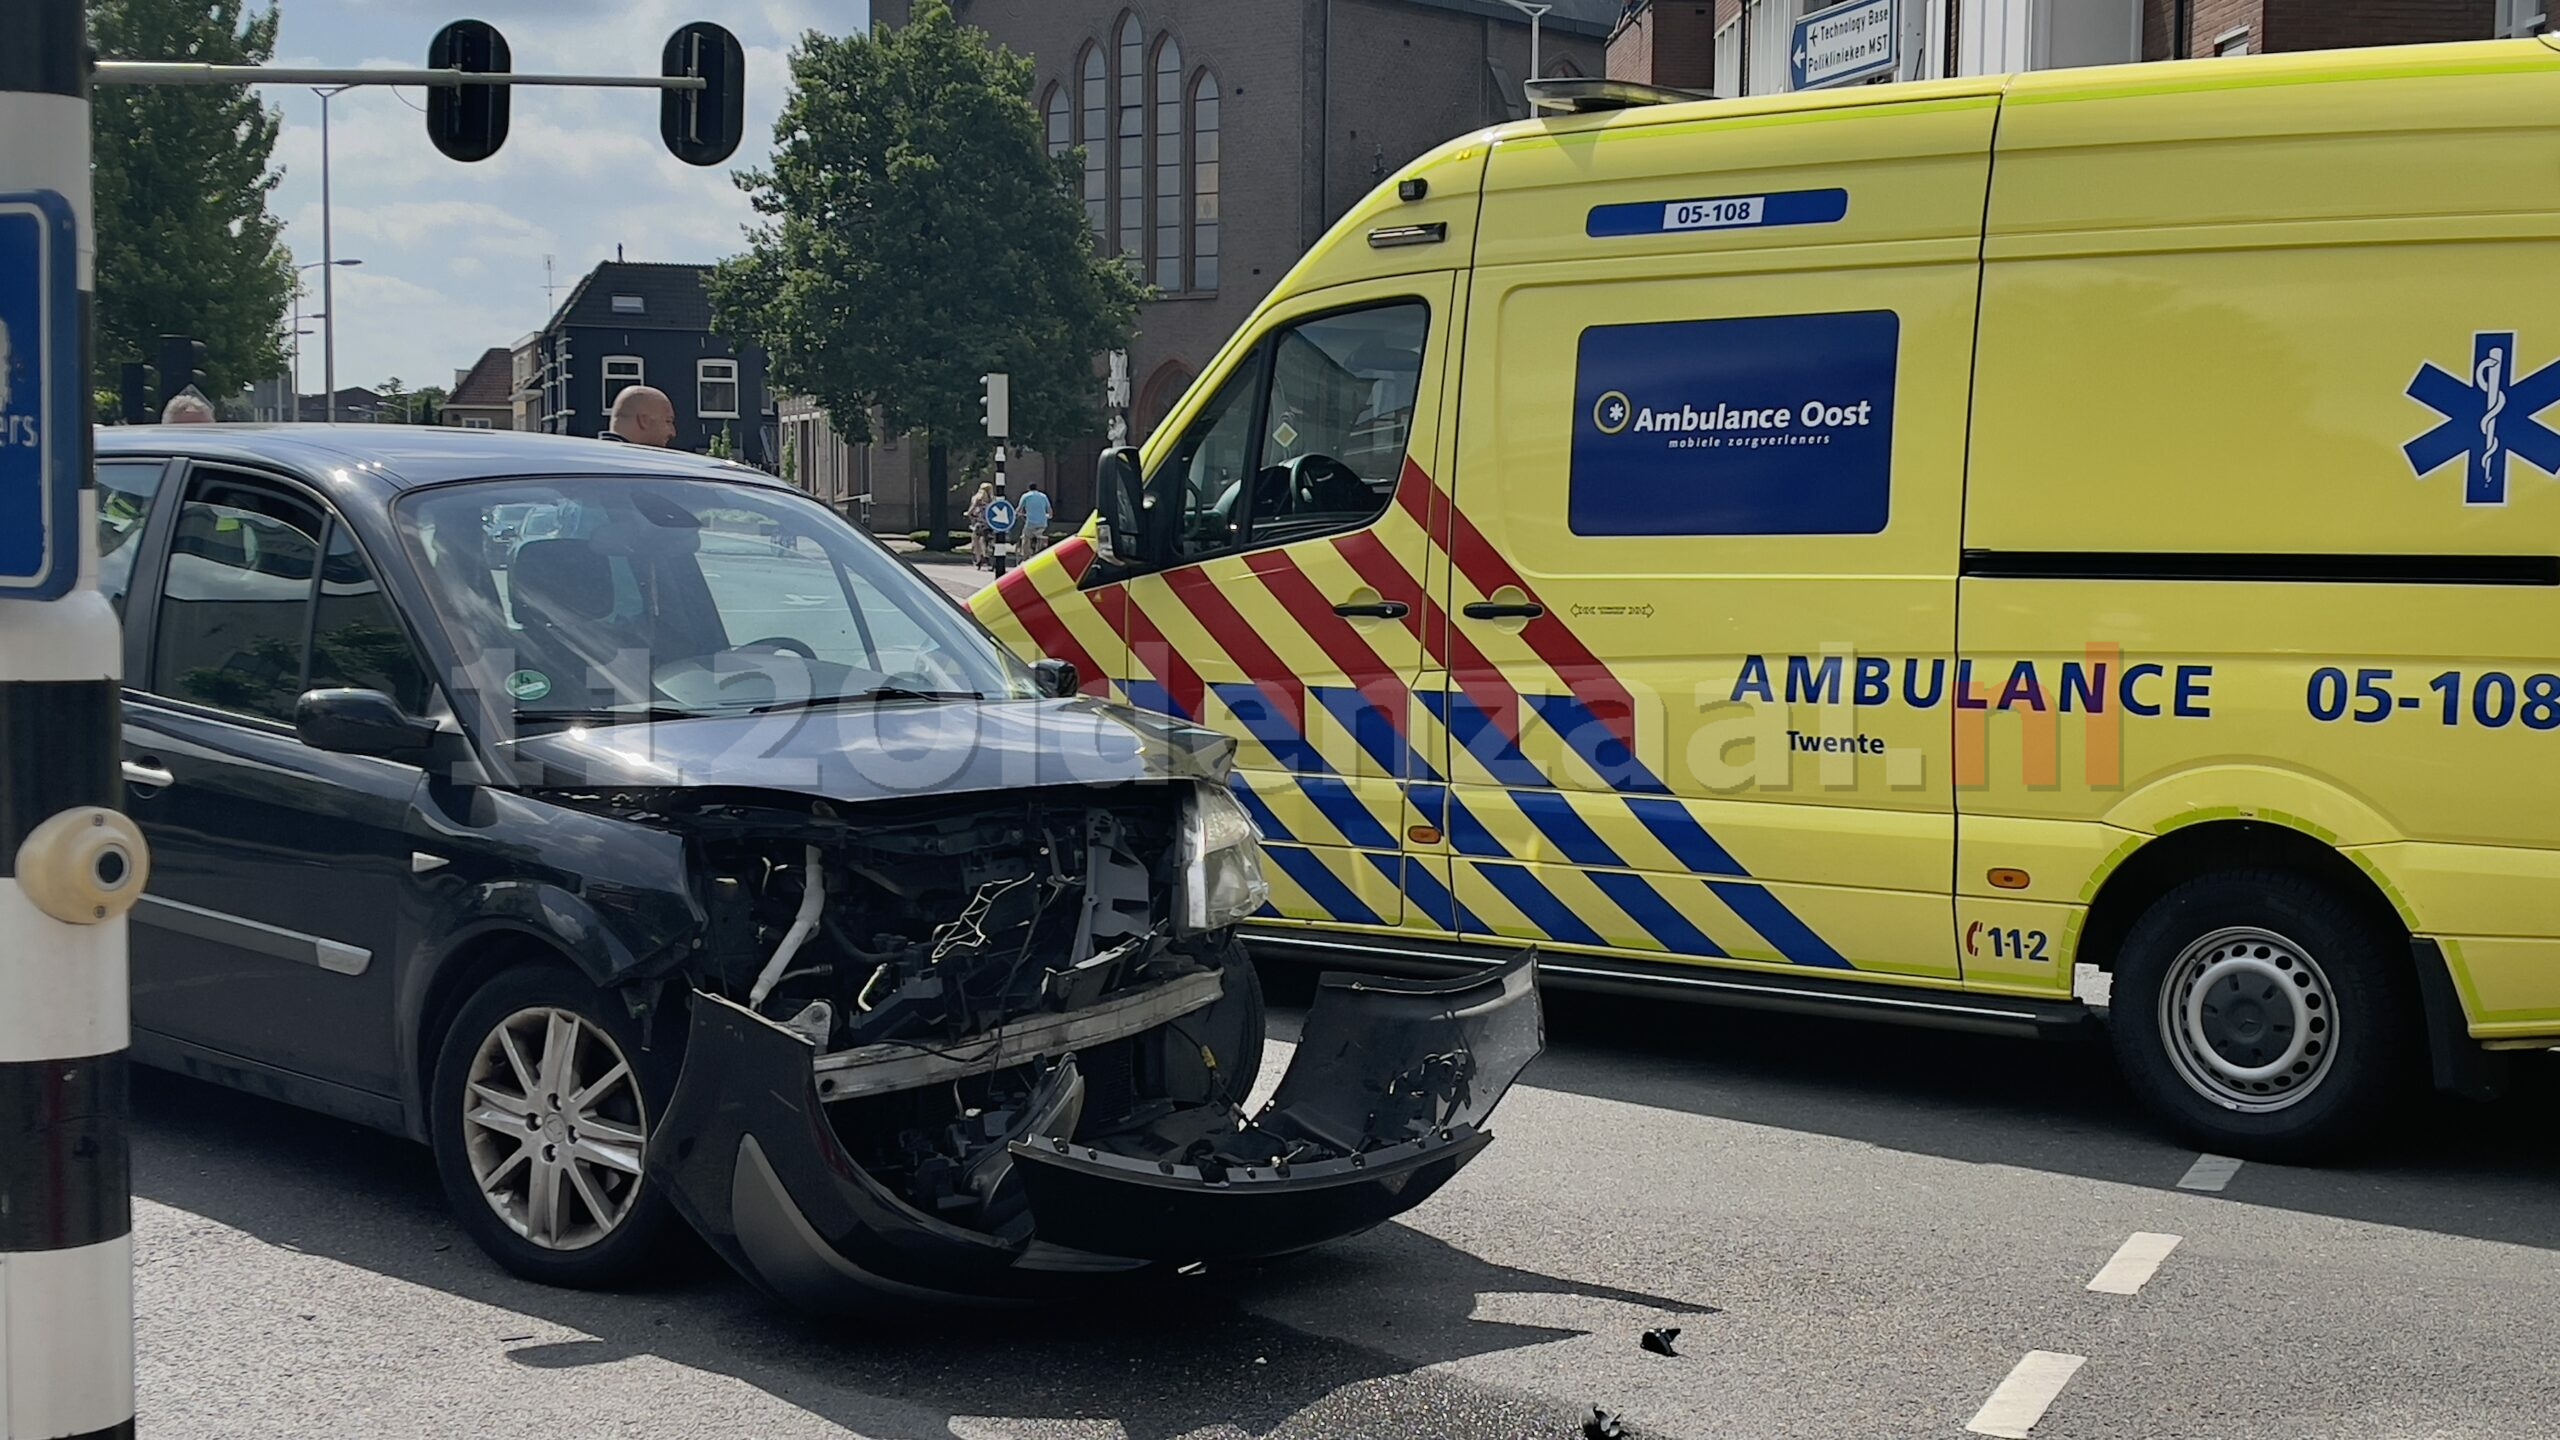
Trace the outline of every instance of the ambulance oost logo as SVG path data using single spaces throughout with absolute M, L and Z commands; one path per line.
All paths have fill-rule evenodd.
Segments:
M 2404 446 L 2404 454 L 2421 480 L 2458 458 L 2466 461 L 2465 505 L 2499 506 L 2508 500 L 2509 457 L 2519 457 L 2546 473 L 2560 478 L 2560 434 L 2535 418 L 2560 400 L 2560 361 L 2524 375 L 2517 359 L 2516 332 L 2477 332 L 2474 355 L 2467 375 L 2456 375 L 2432 363 L 2424 365 L 2405 392 L 2444 417 L 2437 426 Z
M 1613 436 L 1625 431 L 1634 416 L 1634 408 L 1624 392 L 1612 390 L 1600 396 L 1595 404 L 1593 416 L 1595 426 L 1602 434 Z

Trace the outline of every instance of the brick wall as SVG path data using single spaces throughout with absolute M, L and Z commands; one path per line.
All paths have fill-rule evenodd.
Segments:
M 2488 38 L 2494 25 L 2495 0 L 2191 0 L 2188 55 L 2197 58 L 2212 56 L 2216 42 L 2235 29 L 2247 27 L 2251 53 L 2435 42 Z M 2174 21 L 2178 0 L 2145 0 L 2144 58 L 2155 60 L 2175 58 Z
M 1608 78 L 1654 84 L 1654 17 L 1651 5 L 1628 17 L 1611 37 L 1606 49 L 1605 72 Z
M 1612 77 L 1675 88 L 1712 90 L 1715 73 L 1715 38 L 1720 10 L 1728 16 L 1738 8 L 1739 0 L 1655 0 L 1629 24 L 1621 28 L 1610 44 L 1607 73 Z
M 2266 0 L 2271 48 L 2291 50 L 2480 39 L 2489 37 L 2495 23 L 2494 0 Z

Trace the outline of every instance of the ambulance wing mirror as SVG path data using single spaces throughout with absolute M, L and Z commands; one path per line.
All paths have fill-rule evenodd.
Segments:
M 1096 545 L 1097 557 L 1116 566 L 1143 566 L 1151 562 L 1143 481 L 1137 449 L 1123 446 L 1104 450 L 1097 463 L 1096 503 L 1099 514 Z

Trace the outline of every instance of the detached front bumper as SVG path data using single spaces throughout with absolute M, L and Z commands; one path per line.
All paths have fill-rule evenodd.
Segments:
M 688 1053 L 674 1094 L 650 1147 L 650 1174 L 698 1231 L 740 1271 L 795 1305 L 824 1312 L 866 1308 L 887 1299 L 1036 1298 L 1149 1266 L 1272 1257 L 1361 1232 L 1421 1204 L 1492 1140 L 1484 1121 L 1544 1042 L 1533 955 L 1492 971 L 1447 982 L 1330 974 L 1322 981 L 1295 1056 L 1271 1104 L 1199 1164 L 1140 1158 L 1065 1136 L 1032 1136 L 1010 1146 L 1029 1206 L 1029 1233 L 998 1236 L 927 1216 L 866 1173 L 841 1144 L 820 1101 L 810 1041 L 727 1000 L 696 994 Z M 1233 1154 L 1302 1157 L 1229 1164 Z

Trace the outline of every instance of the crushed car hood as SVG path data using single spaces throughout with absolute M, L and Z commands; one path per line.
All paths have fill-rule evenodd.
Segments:
M 1232 739 L 1178 721 L 1087 698 L 1000 701 L 893 701 L 751 715 L 580 725 L 537 731 L 491 747 L 507 782 L 519 789 L 717 787 L 803 794 L 841 802 L 1171 779 L 1225 780 L 1235 750 Z

